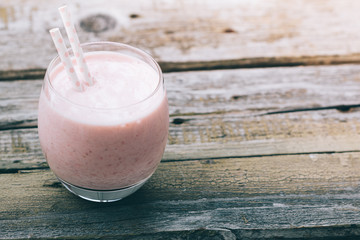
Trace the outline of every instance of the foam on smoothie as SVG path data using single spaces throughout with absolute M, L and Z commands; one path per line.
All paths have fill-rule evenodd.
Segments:
M 151 109 L 158 106 L 161 100 L 158 96 L 153 96 L 154 100 L 149 102 L 146 107 L 143 103 L 140 110 L 135 106 L 131 108 L 131 111 L 127 111 L 126 107 L 137 103 L 149 97 L 155 90 L 159 81 L 157 72 L 147 64 L 136 58 L 118 53 L 104 52 L 99 51 L 88 54 L 85 57 L 92 75 L 95 79 L 95 84 L 91 86 L 86 86 L 82 92 L 76 90 L 67 75 L 62 64 L 60 64 L 50 73 L 51 84 L 57 93 L 71 102 L 77 105 L 72 107 L 71 104 L 67 104 L 66 109 L 58 106 L 53 109 L 63 109 L 68 117 L 85 122 L 99 124 L 98 118 L 101 117 L 104 124 L 108 124 L 131 121 L 140 117 L 138 114 L 145 114 L 151 112 Z M 87 107 L 90 114 L 84 119 L 84 112 L 80 113 L 79 107 Z M 113 109 L 115 108 L 124 108 L 117 111 L 106 111 L 106 109 Z M 77 65 L 75 65 L 76 71 L 80 71 Z M 55 101 L 51 104 L 57 104 Z M 64 106 L 62 102 L 59 104 Z

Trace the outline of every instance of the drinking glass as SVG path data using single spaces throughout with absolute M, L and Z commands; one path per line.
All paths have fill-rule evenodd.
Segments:
M 156 61 L 148 54 L 141 50 L 125 44 L 110 42 L 94 42 L 81 45 L 86 59 L 93 54 L 100 54 L 117 53 L 137 59 L 153 69 L 156 73 L 156 88 L 146 97 L 134 103 L 119 107 L 100 107 L 88 106 L 74 102 L 64 94 L 59 93 L 52 83 L 52 79 L 64 69 L 59 56 L 55 57 L 48 66 L 40 94 L 38 114 L 38 130 L 41 147 L 47 162 L 50 168 L 62 184 L 71 192 L 87 200 L 99 202 L 110 202 L 119 200 L 135 192 L 151 177 L 161 160 L 167 141 L 169 118 L 167 98 L 161 69 Z M 141 71 L 141 65 L 126 70 L 132 72 Z M 113 76 L 117 81 L 121 81 L 121 76 Z M 71 48 L 67 53 L 72 54 Z

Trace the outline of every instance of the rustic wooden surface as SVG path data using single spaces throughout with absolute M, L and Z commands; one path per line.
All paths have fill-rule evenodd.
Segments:
M 360 45 L 358 40 L 360 36 L 360 24 L 358 11 L 360 2 L 355 0 L 296 0 L 292 1 L 276 0 L 223 0 L 220 7 L 217 1 L 200 0 L 194 1 L 190 0 L 172 1 L 159 0 L 119 1 L 109 1 L 105 4 L 98 0 L 76 1 L 67 1 L 72 10 L 81 42 L 102 40 L 119 41 L 139 47 L 151 53 L 162 65 L 165 71 L 194 69 L 252 67 L 267 66 L 340 63 L 360 61 Z M 1 0 L 0 5 L 0 51 L 2 59 L 0 63 L 0 78 L 25 78 L 42 76 L 45 68 L 55 54 L 48 30 L 54 27 L 61 27 L 61 22 L 57 12 L 57 6 L 64 4 L 64 0 L 32 0 L 28 1 L 18 0 Z
M 181 1 L 110 1 L 106 4 L 99 1 L 69 1 L 79 32 L 81 41 L 109 40 L 125 42 L 149 51 L 162 64 L 169 99 L 170 123 L 168 144 L 161 164 L 149 182 L 135 194 L 119 202 L 106 204 L 88 202 L 73 195 L 63 188 L 48 168 L 41 151 L 37 133 L 37 102 L 46 65 L 56 53 L 46 30 L 61 25 L 55 6 L 64 3 L 56 0 L 46 1 L 5 0 L 0 3 L 0 239 L 280 239 L 356 239 L 360 234 L 360 67 L 359 0 L 284 1 L 280 0 L 232 1 Z

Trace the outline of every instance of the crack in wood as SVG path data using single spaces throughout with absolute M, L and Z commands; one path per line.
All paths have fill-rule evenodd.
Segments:
M 161 161 L 164 162 L 169 162 L 190 161 L 201 161 L 206 164 L 211 164 L 211 160 L 228 159 L 234 159 L 239 158 L 237 159 L 246 158 L 253 158 L 266 157 L 287 156 L 300 156 L 305 155 L 303 156 L 314 154 L 324 155 L 329 154 L 333 154 L 352 153 L 356 153 L 360 152 L 360 150 L 350 150 L 346 151 L 333 151 L 313 152 L 309 152 L 289 153 L 285 153 L 267 154 L 263 154 L 255 155 L 257 154 L 251 155 L 238 155 L 219 157 L 212 157 L 196 158 L 176 159 L 165 159 Z M 203 161 L 206 160 L 205 162 Z
M 9 130 L 24 129 L 28 129 L 37 128 L 37 121 L 35 122 L 33 122 L 25 124 L 19 124 L 15 123 L 7 125 L 1 126 L 0 124 L 0 132 L 3 131 Z
M 360 106 L 360 104 L 352 104 L 348 105 L 342 105 L 326 106 L 322 107 L 306 108 L 300 108 L 284 110 L 269 112 L 262 114 L 261 113 L 260 116 L 265 115 L 282 114 L 287 113 L 301 112 L 310 111 L 316 111 L 329 110 L 334 109 L 344 113 L 349 112 L 353 109 L 355 108 L 359 108 Z
M 27 80 L 40 79 L 44 78 L 44 77 L 46 70 L 44 69 L 27 69 L 25 70 L 14 70 L 0 71 L 0 81 L 3 80 L 9 81 L 12 80 Z
M 16 173 L 23 174 L 27 173 L 27 171 L 40 170 L 49 169 L 49 168 L 46 163 L 46 166 L 39 167 L 35 167 L 19 168 L 11 168 L 3 169 L 5 168 L 0 168 L 0 174 L 12 174 Z

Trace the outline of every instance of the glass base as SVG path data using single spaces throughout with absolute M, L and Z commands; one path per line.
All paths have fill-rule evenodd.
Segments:
M 150 177 L 132 186 L 120 189 L 112 190 L 93 190 L 75 186 L 59 178 L 58 178 L 61 183 L 65 186 L 65 188 L 74 194 L 86 200 L 92 201 L 95 202 L 114 202 L 122 199 L 132 194 L 142 187 Z

